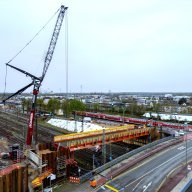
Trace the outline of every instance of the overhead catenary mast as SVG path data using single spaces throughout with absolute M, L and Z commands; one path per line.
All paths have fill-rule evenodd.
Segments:
M 43 71 L 41 77 L 37 77 L 34 75 L 32 75 L 32 74 L 7 63 L 6 65 L 32 78 L 32 82 L 23 88 L 19 90 L 15 93 L 3 100 L 3 103 L 7 102 L 5 101 L 23 92 L 28 88 L 33 85 L 33 92 L 31 108 L 29 120 L 28 124 L 28 128 L 26 141 L 26 145 L 29 146 L 31 145 L 33 132 L 34 126 L 35 113 L 36 109 L 36 104 L 37 96 L 39 92 L 39 89 L 45 76 L 51 62 L 54 52 L 58 38 L 63 21 L 65 13 L 68 8 L 62 5 L 59 12 L 55 26 L 53 32 L 51 39 L 46 56 L 44 60 L 44 64 Z

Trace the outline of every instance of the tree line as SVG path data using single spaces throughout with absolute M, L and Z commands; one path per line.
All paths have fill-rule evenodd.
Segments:
M 151 102 L 151 105 L 145 105 L 139 104 L 135 101 L 137 100 L 122 101 L 122 105 L 115 105 L 96 103 L 89 103 L 85 104 L 81 101 L 76 99 L 65 100 L 61 100 L 57 98 L 53 98 L 49 99 L 47 103 L 44 102 L 44 99 L 38 97 L 37 102 L 37 107 L 36 107 L 38 112 L 46 112 L 50 113 L 55 114 L 60 110 L 62 110 L 65 117 L 69 117 L 72 113 L 74 111 L 86 111 L 97 112 L 113 114 L 118 114 L 124 116 L 132 116 L 141 117 L 146 112 L 164 112 L 164 108 L 168 107 L 167 108 L 175 106 L 176 104 L 171 101 L 164 101 L 162 105 L 162 103 Z M 28 112 L 30 111 L 31 105 L 31 100 L 29 99 L 22 99 L 22 108 L 23 112 L 27 111 Z M 192 108 L 189 107 L 192 105 L 192 99 L 190 99 L 188 105 L 187 111 L 183 111 L 183 113 L 192 113 Z M 181 105 L 186 102 L 186 99 L 181 98 L 177 104 Z
M 74 99 L 70 100 L 64 100 L 60 101 L 59 99 L 53 98 L 49 99 L 49 100 L 46 104 L 43 99 L 39 98 L 38 100 L 37 98 L 37 107 L 36 105 L 37 112 L 42 112 L 55 114 L 60 110 L 62 110 L 65 117 L 69 117 L 72 113 L 72 112 L 77 110 L 78 111 L 83 111 L 86 109 L 86 105 L 82 102 L 78 100 Z M 27 112 L 29 112 L 31 108 L 31 100 L 29 99 L 22 99 L 22 110 L 24 114 L 25 110 Z

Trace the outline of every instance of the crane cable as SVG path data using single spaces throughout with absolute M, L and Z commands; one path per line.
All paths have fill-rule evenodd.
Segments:
M 65 33 L 65 57 L 66 71 L 66 93 L 68 98 L 68 21 L 67 12 L 66 10 L 65 22 L 65 26 L 66 30 Z
M 7 85 L 7 64 L 6 66 L 6 70 L 5 77 L 4 89 L 3 100 L 5 98 L 5 94 Z
M 7 83 L 7 66 L 6 64 L 6 69 L 5 78 L 4 91 L 3 96 L 3 100 L 5 97 L 6 89 L 7 85 L 6 87 Z M 6 112 L 5 101 L 4 104 L 4 113 L 6 114 L 5 127 L 7 130 L 8 128 L 8 117 L 7 119 L 8 114 Z
M 28 45 L 36 38 L 39 34 L 49 23 L 57 13 L 60 9 L 60 7 L 54 14 L 45 24 L 33 37 L 19 52 L 14 56 L 13 55 L 12 59 L 8 60 L 10 61 L 5 64 L 8 64 L 14 60 Z

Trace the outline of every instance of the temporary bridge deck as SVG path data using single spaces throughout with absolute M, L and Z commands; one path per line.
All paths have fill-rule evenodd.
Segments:
M 64 135 L 54 136 L 54 142 L 57 143 L 62 143 L 61 146 L 65 148 L 67 148 L 71 151 L 93 147 L 97 145 L 102 145 L 104 141 L 106 144 L 109 143 L 121 141 L 131 139 L 137 138 L 143 136 L 147 136 L 150 134 L 151 128 L 134 129 L 135 126 L 132 124 L 127 124 L 129 125 L 114 127 L 110 128 L 106 128 L 102 130 L 97 130 L 85 132 L 70 134 Z

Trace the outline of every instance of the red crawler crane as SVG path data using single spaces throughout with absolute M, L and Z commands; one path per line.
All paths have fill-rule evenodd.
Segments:
M 36 109 L 36 104 L 37 96 L 39 92 L 39 89 L 47 71 L 53 56 L 53 55 L 57 41 L 64 18 L 65 12 L 65 11 L 69 8 L 62 5 L 60 9 L 59 15 L 58 15 L 57 19 L 52 36 L 48 49 L 46 56 L 44 60 L 44 65 L 42 75 L 41 77 L 37 77 L 28 72 L 11 65 L 8 62 L 6 65 L 17 70 L 18 71 L 32 78 L 32 82 L 26 86 L 19 90 L 15 93 L 11 95 L 2 101 L 4 103 L 9 99 L 23 92 L 28 88 L 33 85 L 33 93 L 32 102 L 29 120 L 28 124 L 28 128 L 26 141 L 26 145 L 29 146 L 31 145 L 33 132 L 34 126 L 35 113 Z

